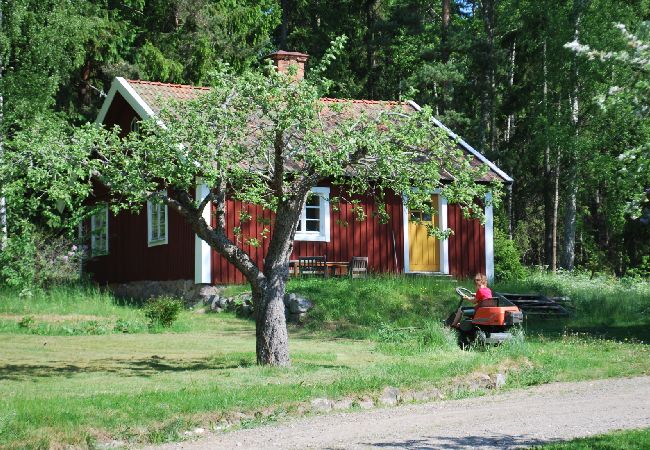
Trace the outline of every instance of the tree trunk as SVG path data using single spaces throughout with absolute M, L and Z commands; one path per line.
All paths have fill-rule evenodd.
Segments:
M 6 248 L 7 240 L 7 224 L 6 201 L 3 191 L 4 187 L 0 185 L 0 250 L 4 250 Z M 0 164 L 3 164 L 4 142 L 4 128 L 3 101 L 4 99 L 3 94 L 2 77 L 4 70 L 4 61 L 0 59 Z M 0 30 L 2 30 L 3 22 L 3 18 L 2 1 L 0 1 Z
M 375 98 L 376 77 L 375 70 L 376 63 L 375 60 L 374 37 L 376 17 L 376 7 L 379 0 L 366 0 L 364 4 L 365 11 L 366 27 L 365 43 L 366 47 L 367 85 L 366 87 L 368 98 L 373 99 Z
M 451 0 L 442 0 L 442 17 L 441 50 L 441 60 L 444 65 L 449 61 L 450 53 L 449 42 L 448 37 L 451 18 Z
M 494 154 L 496 141 L 495 118 L 494 110 L 495 106 L 495 59 L 494 50 L 495 28 L 495 0 L 485 0 L 483 3 L 483 19 L 486 36 L 486 45 L 487 49 L 485 75 L 485 89 L 483 95 L 482 108 L 481 143 L 483 148 L 489 148 L 490 153 Z
M 567 182 L 567 193 L 564 212 L 564 245 L 562 259 L 562 266 L 568 270 L 573 270 L 575 261 L 575 246 L 577 203 L 578 175 L 577 166 L 577 144 L 579 129 L 579 74 L 576 53 L 573 58 L 571 78 L 572 84 L 572 94 L 570 99 L 571 115 L 571 123 L 573 128 L 574 140 L 569 150 L 569 154 L 565 174 Z M 583 4 L 583 0 L 574 0 L 574 37 L 575 41 L 579 41 L 579 28 L 581 15 Z
M 289 7 L 290 9 L 289 0 L 282 0 L 281 3 L 282 15 L 280 28 L 279 45 L 280 50 L 287 50 L 288 23 L 289 19 Z
M 575 259 L 575 247 L 577 200 L 576 193 L 577 184 L 575 175 L 567 175 L 569 181 L 566 187 L 568 192 L 565 202 L 564 229 L 564 244 L 562 258 L 562 267 L 567 270 L 573 270 Z M 569 168 L 568 172 L 575 172 L 575 168 Z
M 92 101 L 89 88 L 90 84 L 90 78 L 92 71 L 92 61 L 86 61 L 83 66 L 81 70 L 81 81 L 79 87 L 79 104 L 84 108 L 90 106 Z
M 512 93 L 514 85 L 515 64 L 516 50 L 516 42 L 514 39 L 513 41 L 510 54 L 509 80 L 509 84 L 510 92 Z M 505 141 L 509 142 L 511 138 L 514 131 L 515 121 L 515 117 L 514 113 L 509 113 L 507 119 L 505 134 Z
M 560 160 L 561 154 L 558 146 L 556 154 L 556 161 L 554 175 L 554 190 L 553 211 L 552 226 L 553 230 L 552 235 L 552 249 L 551 268 L 554 273 L 557 269 L 557 254 L 558 244 L 557 240 L 558 226 L 559 193 L 560 165 Z
M 543 194 L 544 202 L 544 258 L 545 264 L 549 270 L 555 271 L 553 264 L 554 251 L 553 244 L 553 234 L 554 230 L 553 223 L 554 201 L 553 176 L 549 130 L 549 123 L 550 119 L 548 101 L 548 76 L 547 53 L 547 42 L 545 38 L 543 45 L 543 58 L 542 62 L 543 66 L 543 103 L 544 125 L 544 190 Z
M 288 273 L 288 260 L 286 261 L 287 273 L 283 274 L 279 270 L 263 283 L 260 289 L 253 289 L 253 299 L 255 311 L 256 327 L 256 347 L 257 363 L 261 365 L 289 366 L 291 362 L 289 354 L 288 335 L 286 323 L 284 299 L 286 280 Z

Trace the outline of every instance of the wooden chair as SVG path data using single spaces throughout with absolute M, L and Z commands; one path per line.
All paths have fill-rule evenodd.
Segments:
M 299 257 L 298 264 L 300 277 L 307 276 L 326 277 L 327 273 L 326 256 L 310 256 L 308 257 Z
M 359 278 L 366 277 L 368 272 L 368 257 L 353 257 L 349 264 L 348 273 L 351 278 Z

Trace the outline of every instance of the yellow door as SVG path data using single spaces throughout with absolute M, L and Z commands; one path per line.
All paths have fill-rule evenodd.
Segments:
M 432 223 L 436 228 L 439 224 L 438 214 L 433 216 L 421 211 L 413 211 L 409 211 L 410 219 L 408 225 L 409 249 L 409 259 L 410 271 L 432 272 L 436 272 L 440 271 L 440 261 L 439 240 L 428 235 L 426 223 Z M 438 196 L 433 194 L 432 199 L 433 206 L 438 205 Z M 420 223 L 412 222 L 419 219 Z

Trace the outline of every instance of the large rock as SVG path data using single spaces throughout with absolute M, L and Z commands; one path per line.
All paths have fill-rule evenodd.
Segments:
M 306 313 L 313 308 L 313 303 L 309 300 L 303 297 L 298 296 L 292 293 L 289 296 L 287 307 L 288 307 L 290 313 L 295 314 L 299 314 Z
M 187 306 L 193 306 L 202 302 L 211 307 L 215 296 L 218 296 L 223 289 L 223 286 L 216 286 L 205 284 L 195 284 L 193 280 L 182 280 L 152 281 L 141 281 L 108 285 L 108 287 L 116 297 L 144 300 L 162 297 L 172 297 L 182 299 Z
M 401 394 L 399 388 L 390 387 L 386 387 L 383 391 L 379 401 L 382 405 L 387 406 L 394 406 L 398 404 L 401 398 Z
M 333 409 L 333 403 L 331 400 L 324 398 L 317 398 L 311 401 L 311 409 L 315 412 L 327 412 Z

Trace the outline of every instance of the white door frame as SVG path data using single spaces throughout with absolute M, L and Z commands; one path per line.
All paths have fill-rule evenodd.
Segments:
M 403 223 L 404 245 L 404 273 L 419 273 L 410 271 L 409 238 L 408 232 L 409 218 L 409 213 L 407 203 L 407 196 L 403 194 Z M 438 195 L 438 207 L 439 227 L 443 232 L 448 229 L 447 212 L 447 199 L 440 194 L 440 190 L 434 190 L 431 195 Z M 450 274 L 449 263 L 449 254 L 448 239 L 442 239 L 439 246 L 440 256 L 440 272 L 430 272 L 433 273 Z

